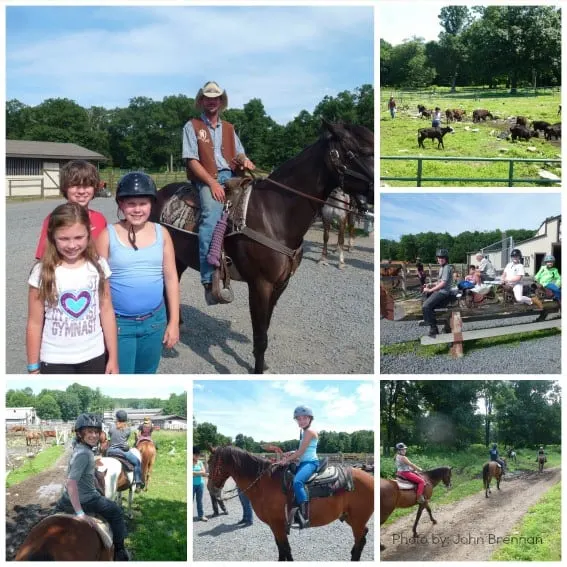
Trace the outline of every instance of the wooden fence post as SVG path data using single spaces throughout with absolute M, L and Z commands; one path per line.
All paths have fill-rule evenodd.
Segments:
M 451 312 L 450 326 L 451 324 L 451 331 L 453 335 L 453 343 L 451 349 L 451 354 L 453 358 L 459 358 L 463 357 L 463 345 L 462 322 L 461 313 L 457 311 Z

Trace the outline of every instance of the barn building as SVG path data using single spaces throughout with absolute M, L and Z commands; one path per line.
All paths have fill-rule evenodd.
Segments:
M 5 408 L 6 424 L 9 425 L 35 425 L 39 424 L 39 420 L 36 414 L 36 411 L 34 407 L 18 407 L 14 408 Z
M 154 426 L 160 427 L 160 429 L 171 430 L 183 431 L 187 430 L 187 419 L 181 416 L 175 415 L 169 415 L 161 416 L 161 415 L 155 417 L 152 421 Z
M 163 409 L 159 408 L 138 409 L 136 408 L 116 408 L 111 411 L 105 411 L 103 418 L 105 423 L 107 423 L 115 421 L 115 415 L 117 411 L 122 410 L 126 412 L 128 416 L 128 421 L 133 425 L 141 424 L 147 415 L 153 422 L 160 417 L 163 416 Z
M 497 273 L 501 273 L 506 265 L 510 260 L 510 256 L 511 248 L 518 248 L 522 253 L 522 262 L 524 266 L 526 275 L 534 276 L 542 265 L 543 259 L 546 254 L 551 254 L 555 257 L 556 261 L 555 265 L 561 274 L 561 215 L 546 218 L 537 230 L 534 236 L 521 242 L 515 242 L 510 246 L 504 245 L 498 249 L 498 247 L 492 247 L 488 249 L 481 250 L 494 266 Z M 467 264 L 478 265 L 475 256 L 478 251 L 474 251 L 467 254 Z
M 101 162 L 108 161 L 105 156 L 72 143 L 65 143 L 19 140 L 6 140 L 6 189 L 5 196 L 10 197 L 54 197 L 59 195 L 59 176 L 60 168 L 70 160 L 81 159 L 94 163 L 98 166 Z

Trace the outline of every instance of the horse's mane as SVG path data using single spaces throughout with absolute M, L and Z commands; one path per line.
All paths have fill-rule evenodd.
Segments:
M 250 476 L 254 477 L 258 475 L 273 466 L 272 476 L 279 476 L 287 466 L 274 463 L 264 458 L 255 456 L 237 447 L 231 446 L 227 446 L 215 449 L 218 458 L 225 460 L 231 460 L 234 466 L 239 472 L 245 476 Z

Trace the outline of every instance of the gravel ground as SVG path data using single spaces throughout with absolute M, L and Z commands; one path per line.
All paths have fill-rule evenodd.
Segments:
M 345 254 L 346 269 L 337 269 L 338 256 L 331 254 L 329 267 L 318 265 L 322 239 L 322 227 L 315 224 L 305 237 L 304 257 L 300 267 L 276 306 L 268 336 L 269 342 L 266 358 L 271 373 L 368 374 L 374 372 L 374 339 L 373 300 L 374 247 L 373 237 L 358 237 L 353 251 Z M 235 301 L 229 305 L 206 306 L 197 273 L 188 269 L 181 281 L 181 304 L 185 325 L 182 329 L 180 343 L 171 351 L 163 352 L 159 373 L 203 373 L 244 374 L 253 370 L 252 331 L 248 308 L 247 285 L 234 281 Z M 25 373 L 25 330 L 27 311 L 27 279 L 31 268 L 42 221 L 62 200 L 6 203 L 7 228 L 6 273 L 6 345 L 7 373 Z M 116 205 L 113 199 L 94 199 L 93 208 L 102 212 L 111 223 L 116 219 Z M 334 243 L 337 235 L 333 233 L 330 240 Z
M 516 343 L 487 347 L 467 353 L 467 342 L 464 347 L 465 357 L 455 360 L 448 354 L 426 357 L 417 355 L 421 347 L 418 342 L 415 346 L 416 352 L 392 355 L 388 354 L 380 356 L 380 374 L 429 374 L 462 373 L 515 374 L 519 372 L 529 374 L 559 374 L 561 370 L 561 335 L 523 341 L 520 345 Z M 428 332 L 428 327 L 420 327 L 417 321 L 391 321 L 380 319 L 380 345 L 388 345 L 410 341 L 417 341 Z M 505 326 L 507 321 L 495 321 L 472 322 L 465 325 L 465 331 L 483 328 Z M 514 318 L 514 324 L 534 322 L 535 316 Z M 550 315 L 549 320 L 556 316 Z
M 196 521 L 197 516 L 196 503 L 193 503 L 193 561 L 277 561 L 278 553 L 273 535 L 269 527 L 255 516 L 253 526 L 242 527 L 235 524 L 242 518 L 242 507 L 238 498 L 227 500 L 226 504 L 229 514 L 211 518 L 212 508 L 208 492 L 204 491 L 204 514 L 211 519 L 206 523 Z M 336 521 L 326 526 L 301 531 L 293 528 L 289 537 L 292 555 L 295 561 L 350 561 L 350 553 L 353 543 L 352 530 L 345 522 Z M 368 524 L 367 542 L 361 556 L 361 561 L 372 561 L 374 557 L 374 515 Z M 225 486 L 225 491 L 234 488 L 234 482 L 230 477 Z

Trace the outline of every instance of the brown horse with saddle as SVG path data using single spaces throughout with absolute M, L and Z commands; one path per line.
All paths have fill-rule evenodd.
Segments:
M 406 508 L 418 505 L 418 509 L 415 521 L 413 525 L 413 537 L 417 539 L 418 535 L 416 529 L 424 508 L 428 513 L 433 524 L 437 523 L 433 517 L 429 502 L 432 496 L 433 488 L 442 482 L 448 490 L 452 487 L 451 482 L 452 467 L 441 467 L 435 469 L 418 473 L 426 480 L 425 489 L 423 495 L 425 499 L 424 503 L 418 504 L 417 496 L 417 485 L 409 482 L 401 478 L 394 480 L 380 478 L 380 525 L 382 525 L 396 508 Z M 386 548 L 381 544 L 380 549 L 382 550 Z
M 493 477 L 496 481 L 497 490 L 500 490 L 500 484 L 501 478 L 503 473 L 501 465 L 495 461 L 488 461 L 483 467 L 483 482 L 485 493 L 486 498 L 488 498 L 488 494 L 491 493 L 490 484 Z

